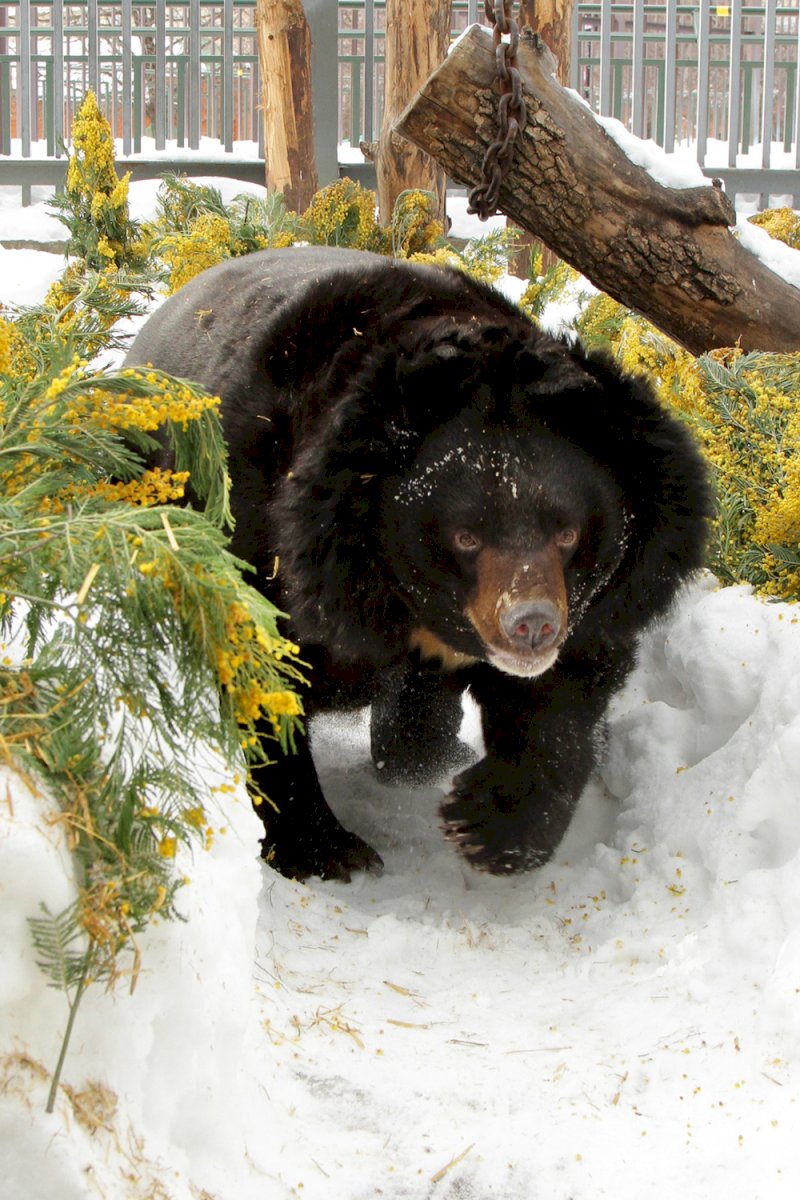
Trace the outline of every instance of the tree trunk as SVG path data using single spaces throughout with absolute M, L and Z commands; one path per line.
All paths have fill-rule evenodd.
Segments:
M 538 34 L 556 58 L 557 64 L 557 80 L 565 86 L 568 85 L 572 49 L 571 40 L 574 0 L 524 0 L 522 17 L 520 23 L 528 26 L 534 34 Z
M 553 79 L 553 57 L 537 38 L 520 40 L 518 61 L 527 109 L 527 127 L 517 139 L 512 167 L 500 190 L 500 207 L 518 224 L 534 233 L 602 290 L 643 315 L 694 353 L 739 344 L 746 350 L 796 351 L 800 345 L 800 291 L 766 268 L 756 257 L 744 249 L 728 228 L 736 220 L 733 206 L 716 185 L 685 189 L 665 188 L 629 159 L 601 127 L 584 104 Z M 452 177 L 469 186 L 479 183 L 485 147 L 497 137 L 497 102 L 491 34 L 474 25 L 397 121 L 398 131 L 436 158 Z
M 311 37 L 301 0 L 256 0 L 256 23 L 261 73 L 266 155 L 266 183 L 268 188 L 282 193 L 288 209 L 303 212 L 308 206 L 318 186 L 315 158 L 311 74 Z
M 384 117 L 375 156 L 380 221 L 384 224 L 390 224 L 396 198 L 404 189 L 417 188 L 433 191 L 438 197 L 438 214 L 443 220 L 446 182 L 444 170 L 428 156 L 396 134 L 393 128 L 394 120 L 432 71 L 446 55 L 449 42 L 451 0 L 387 0 L 386 8 Z
M 555 57 L 557 64 L 556 79 L 566 87 L 569 82 L 569 69 L 571 60 L 572 20 L 574 0 L 524 0 L 519 23 L 527 25 L 533 33 L 538 34 Z M 529 277 L 532 250 L 538 244 L 541 248 L 543 269 L 547 270 L 558 262 L 558 256 L 547 246 L 543 244 L 528 231 L 517 229 L 519 240 L 517 251 L 509 263 L 509 272 L 525 279 Z M 513 223 L 507 222 L 514 228 Z

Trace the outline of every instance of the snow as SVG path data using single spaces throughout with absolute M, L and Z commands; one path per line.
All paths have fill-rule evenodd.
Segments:
M 610 712 L 606 755 L 552 864 L 509 880 L 476 875 L 446 845 L 435 821 L 442 790 L 383 787 L 369 763 L 365 716 L 315 723 L 312 740 L 327 793 L 340 818 L 374 844 L 387 864 L 383 876 L 357 876 L 351 884 L 289 882 L 258 862 L 259 826 L 242 789 L 217 799 L 219 819 L 212 847 L 180 861 L 191 882 L 179 895 L 186 921 L 155 924 L 139 941 L 143 966 L 134 992 L 88 990 L 78 1016 L 59 1097 L 52 1117 L 43 1108 L 67 1013 L 64 996 L 48 988 L 35 963 L 26 920 L 43 902 L 57 912 L 74 896 L 72 865 L 51 803 L 4 766 L 0 775 L 0 1174 L 7 1200 L 82 1200 L 90 1196 L 233 1200 L 363 1200 L 377 1196 L 414 1200 L 639 1200 L 645 1190 L 697 1200 L 719 1195 L 768 1200 L 796 1196 L 800 1034 L 800 626 L 797 606 L 764 603 L 743 587 L 721 588 L 706 574 L 683 593 L 669 618 L 642 639 L 639 666 Z M 18 272 L 16 252 L 0 251 L 0 301 L 41 294 L 61 256 L 29 253 Z M 476 714 L 467 709 L 463 736 L 478 749 Z M 222 775 L 198 763 L 198 787 L 203 791 Z M 14 223 L 7 205 L 0 214 L 3 232 Z
M 744 247 L 756 256 L 770 269 L 796 287 L 800 288 L 800 250 L 794 249 L 769 235 L 766 230 L 741 217 L 736 226 L 737 234 Z
M 669 154 L 652 139 L 642 139 L 632 134 L 620 120 L 593 114 L 594 118 L 623 151 L 629 160 L 645 169 L 657 182 L 666 187 L 685 188 L 711 185 L 697 161 L 696 155 L 691 147 L 679 148 Z M 575 92 L 571 92 L 575 96 L 587 103 Z

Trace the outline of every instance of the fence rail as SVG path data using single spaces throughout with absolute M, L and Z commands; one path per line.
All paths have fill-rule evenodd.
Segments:
M 210 169 L 243 178 L 264 178 L 259 66 L 254 20 L 256 0 L 43 0 L 0 3 L 0 183 L 60 182 L 64 156 L 75 114 L 88 87 L 93 88 L 120 144 L 122 161 L 137 177 L 176 167 L 193 174 Z M 704 171 L 724 177 L 729 191 L 791 196 L 795 206 L 800 200 L 800 3 L 772 0 L 759 4 L 630 0 L 576 0 L 570 82 L 597 112 L 616 117 L 640 136 L 653 138 L 667 150 L 691 145 Z M 385 0 L 304 0 L 313 38 L 317 158 L 323 180 L 337 173 L 341 147 L 375 139 L 382 115 Z M 481 0 L 453 0 L 451 24 L 454 36 L 484 14 Z

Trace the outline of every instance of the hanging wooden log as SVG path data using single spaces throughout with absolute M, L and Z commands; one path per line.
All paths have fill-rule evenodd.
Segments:
M 632 163 L 577 96 L 555 82 L 553 55 L 537 37 L 522 37 L 517 60 L 527 109 L 527 126 L 516 141 L 513 165 L 500 190 L 499 206 L 515 223 L 528 230 L 612 297 L 643 315 L 694 353 L 739 344 L 746 350 L 792 351 L 800 349 L 800 291 L 774 273 L 742 246 L 729 228 L 736 220 L 731 203 L 718 186 L 679 189 L 660 186 L 645 170 Z M 481 181 L 481 165 L 487 146 L 497 138 L 496 68 L 490 33 L 475 24 L 463 36 L 396 122 L 395 130 L 439 161 L 451 177 L 470 188 Z

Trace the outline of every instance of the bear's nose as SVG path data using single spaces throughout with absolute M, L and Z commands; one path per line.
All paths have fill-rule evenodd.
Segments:
M 534 602 L 522 602 L 512 605 L 501 614 L 500 622 L 504 633 L 515 646 L 541 650 L 555 644 L 560 632 L 560 618 L 556 606 L 547 600 Z

